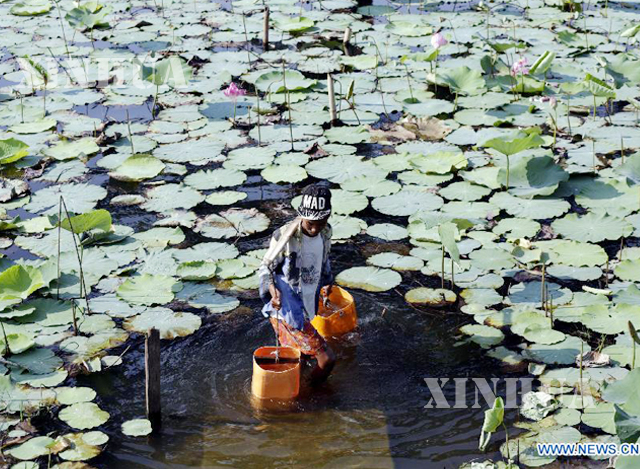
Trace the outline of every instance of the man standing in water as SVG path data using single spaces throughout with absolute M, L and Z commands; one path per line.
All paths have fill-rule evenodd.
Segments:
M 274 232 L 267 252 L 264 257 L 259 271 L 260 285 L 260 294 L 265 304 L 262 310 L 263 314 L 268 317 L 282 345 L 295 348 L 303 354 L 316 358 L 317 364 L 311 375 L 312 383 L 318 383 L 327 378 L 335 363 L 335 354 L 310 322 L 316 314 L 321 290 L 326 285 L 328 296 L 333 280 L 329 257 L 331 245 L 332 230 L 328 222 L 331 211 L 331 194 L 328 188 L 320 185 L 312 185 L 304 188 L 297 218 Z

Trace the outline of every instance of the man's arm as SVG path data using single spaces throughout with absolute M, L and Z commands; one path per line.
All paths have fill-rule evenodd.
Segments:
M 332 229 L 330 225 L 327 225 L 326 230 L 325 236 L 326 250 L 326 254 L 324 262 L 322 268 L 322 276 L 320 280 L 322 286 L 328 286 L 327 295 L 331 292 L 331 286 L 335 283 L 335 278 L 332 270 L 330 257 L 331 245 Z
M 259 290 L 261 298 L 265 304 L 269 302 L 277 296 L 279 297 L 273 276 L 276 269 L 284 259 L 282 252 L 278 253 L 273 259 L 263 259 L 258 272 L 259 280 Z M 268 252 L 273 249 L 278 242 L 278 231 L 275 231 L 271 239 Z

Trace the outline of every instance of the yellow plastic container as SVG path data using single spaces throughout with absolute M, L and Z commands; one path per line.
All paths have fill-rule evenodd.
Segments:
M 253 359 L 252 394 L 259 399 L 292 399 L 298 396 L 300 385 L 300 352 L 294 348 L 288 347 L 261 347 L 254 351 Z M 275 362 L 276 350 L 278 351 L 279 360 Z
M 357 316 L 355 302 L 351 294 L 342 288 L 334 285 L 328 298 L 329 306 L 325 308 L 323 299 L 326 297 L 326 289 L 321 290 L 318 312 L 312 321 L 312 324 L 321 336 L 325 338 L 332 337 L 338 337 L 354 330 L 357 324 Z

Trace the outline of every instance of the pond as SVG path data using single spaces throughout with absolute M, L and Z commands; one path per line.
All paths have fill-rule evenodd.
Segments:
M 640 71 L 638 6 L 634 3 L 531 0 L 520 2 L 363 1 L 141 0 L 78 4 L 70 0 L 0 0 L 0 411 L 3 463 L 19 469 L 227 467 L 430 467 L 496 469 L 566 465 L 606 467 L 607 455 L 576 459 L 538 454 L 537 443 L 617 444 L 639 442 L 640 334 Z M 358 330 L 333 343 L 339 362 L 327 383 L 311 389 L 305 364 L 301 396 L 293 402 L 258 405 L 250 396 L 253 350 L 274 343 L 274 332 L 260 313 L 257 271 L 273 231 L 294 217 L 302 188 L 318 181 L 329 185 L 333 199 L 332 261 L 337 283 L 355 296 L 359 319 Z M 154 326 L 161 335 L 163 428 L 152 436 L 145 415 L 144 336 Z M 515 408 L 508 405 L 507 379 L 534 384 Z M 497 384 L 499 400 L 476 388 L 474 380 Z M 617 469 L 637 468 L 637 459 L 622 456 L 613 462 Z M 441 384 L 445 405 L 432 406 Z

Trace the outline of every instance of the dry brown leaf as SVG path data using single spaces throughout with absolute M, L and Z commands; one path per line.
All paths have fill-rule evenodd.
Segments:
M 433 117 L 419 118 L 413 117 L 409 117 L 401 121 L 401 125 L 406 129 L 415 134 L 419 139 L 433 141 L 441 140 L 442 139 L 452 132 L 452 129 L 443 124 L 441 120 Z

